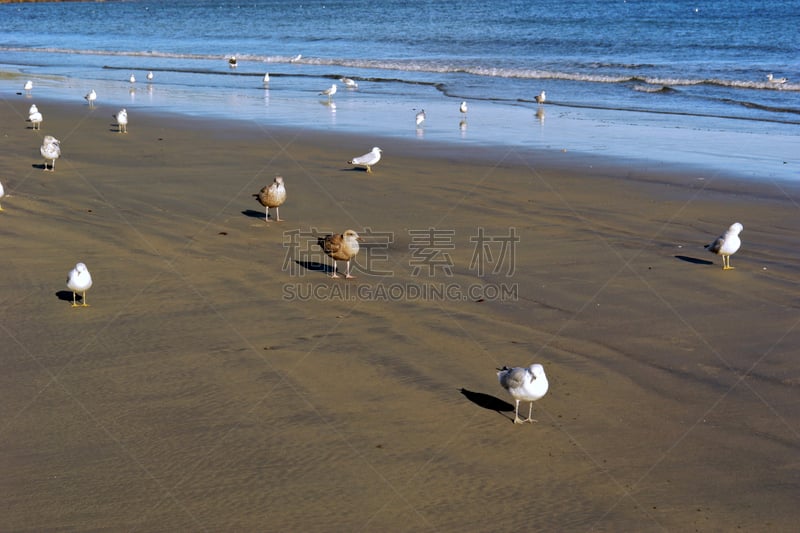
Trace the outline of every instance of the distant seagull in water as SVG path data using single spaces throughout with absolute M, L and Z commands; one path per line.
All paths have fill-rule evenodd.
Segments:
M 2 183 L 0 183 L 0 198 L 1 200 L 4 196 L 5 195 L 4 190 Z M 3 209 L 1 205 L 0 206 L 0 211 L 3 211 Z
M 263 83 L 265 84 L 269 84 L 270 80 L 270 76 L 269 73 L 265 73 L 264 77 L 263 78 Z
M 132 73 L 130 76 L 129 81 L 131 84 L 135 84 L 136 83 L 136 79 L 134 74 Z
M 54 172 L 55 160 L 60 157 L 60 141 L 50 135 L 46 135 L 43 140 L 43 143 L 40 149 L 41 155 L 45 158 L 44 171 L 48 170 L 47 160 L 52 160 L 52 166 L 50 170 Z
M 331 87 L 319 93 L 319 95 L 323 95 L 328 97 L 329 101 L 335 93 L 336 94 L 337 90 L 337 86 L 334 82 L 331 86 Z
M 535 96 L 535 101 L 540 104 L 544 104 L 546 99 L 546 94 L 544 90 L 543 90 L 539 93 L 540 94 Z
M 497 372 L 498 379 L 501 385 L 514 399 L 516 403 L 514 424 L 527 422 L 532 423 L 537 421 L 532 418 L 532 408 L 533 402 L 541 398 L 548 392 L 549 384 L 543 366 L 539 364 L 533 364 L 526 368 L 520 367 L 509 368 L 505 366 Z M 529 415 L 527 419 L 523 420 L 518 417 L 519 401 L 529 401 Z
M 344 77 L 346 78 L 341 78 L 340 81 L 344 84 L 346 88 L 350 89 L 354 89 L 358 88 L 358 84 L 353 79 Z
M 97 95 L 94 89 L 93 89 L 83 97 L 88 101 L 90 107 L 94 107 L 94 103 L 97 99 Z
M 32 130 L 39 130 L 44 117 L 42 115 L 37 109 L 29 115 L 29 120 L 32 124 Z
M 360 247 L 358 242 L 362 240 L 354 230 L 348 230 L 341 234 L 333 234 L 318 238 L 317 244 L 323 249 L 324 253 L 333 259 L 333 271 L 332 278 L 338 278 L 336 261 L 346 261 L 346 268 L 345 279 L 351 279 L 355 276 L 350 275 L 350 260 L 358 254 Z
M 150 82 L 154 79 L 154 75 L 152 71 L 149 71 L 146 76 L 147 81 Z
M 125 108 L 121 109 L 114 117 L 116 119 L 119 133 L 127 133 L 128 116 L 127 112 Z
M 238 64 L 237 58 L 234 56 L 233 56 L 228 59 L 228 63 L 230 68 L 236 68 Z
M 24 85 L 24 89 L 27 93 L 28 92 L 32 91 L 33 87 L 33 82 L 30 80 L 28 80 Z
M 371 173 L 372 172 L 371 167 L 376 164 L 380 161 L 381 157 L 382 150 L 378 147 L 373 147 L 371 151 L 363 155 L 354 158 L 347 163 L 356 166 L 362 166 L 366 167 L 366 172 Z
M 773 74 L 771 73 L 770 73 L 766 75 L 768 82 L 778 84 L 783 84 L 787 82 L 787 78 L 784 77 L 780 78 L 774 78 Z
M 459 108 L 460 113 L 466 115 L 468 111 L 468 105 L 466 101 L 462 101 Z
M 69 273 L 66 283 L 68 288 L 73 292 L 73 302 L 72 307 L 79 307 L 76 301 L 77 291 L 82 293 L 82 307 L 88 307 L 86 300 L 86 291 L 90 289 L 92 285 L 92 278 L 85 264 L 80 261 Z
M 426 115 L 424 109 L 422 110 L 416 114 L 415 119 L 416 125 L 419 126 L 425 121 L 426 117 Z
M 259 193 L 253 195 L 265 208 L 265 221 L 269 222 L 269 208 L 275 208 L 275 221 L 279 222 L 283 221 L 279 217 L 279 206 L 285 202 L 286 198 L 286 190 L 281 176 L 276 176 L 272 184 L 261 189 Z
M 297 55 L 290 59 L 289 62 L 292 63 L 298 62 L 302 57 L 302 54 L 297 54 Z
M 734 267 L 730 266 L 730 256 L 737 252 L 741 245 L 741 241 L 739 235 L 743 228 L 741 223 L 736 222 L 729 227 L 727 231 L 705 247 L 711 252 L 721 256 L 723 261 L 723 270 L 733 269 Z

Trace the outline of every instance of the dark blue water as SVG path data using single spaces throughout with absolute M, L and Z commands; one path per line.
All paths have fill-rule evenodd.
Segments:
M 268 123 L 455 142 L 497 143 L 689 162 L 778 177 L 795 177 L 800 116 L 800 2 L 784 0 L 756 2 L 726 1 L 520 1 L 474 0 L 422 2 L 412 0 L 305 2 L 275 1 L 146 1 L 0 5 L 0 90 L 9 95 L 19 92 L 25 79 L 34 79 L 36 95 L 81 100 L 90 87 L 99 92 L 98 104 L 127 105 L 134 121 L 136 107 L 256 120 Z M 317 94 L 343 75 L 357 80 L 358 90 L 346 90 L 342 84 L 331 103 Z M 414 113 L 424 107 L 428 118 L 420 129 L 414 126 Z M 457 111 L 460 100 L 468 100 L 471 110 L 465 118 Z M 541 90 L 547 91 L 548 102 L 540 107 L 533 98 Z M 149 69 L 156 75 L 151 85 L 143 77 Z M 238 59 L 237 69 L 228 68 L 227 57 Z M 132 72 L 139 78 L 134 86 L 126 81 Z M 271 78 L 267 87 L 260 81 L 267 71 Z M 767 80 L 770 73 L 785 84 Z

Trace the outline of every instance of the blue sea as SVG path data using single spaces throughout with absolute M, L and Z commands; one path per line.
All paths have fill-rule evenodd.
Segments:
M 689 164 L 710 172 L 765 179 L 800 179 L 800 4 L 797 0 L 579 0 L 565 1 L 463 0 L 352 0 L 314 1 L 136 0 L 126 1 L 0 4 L 0 95 L 6 101 L 56 98 L 87 106 L 82 96 L 92 88 L 98 93 L 98 107 L 128 107 L 133 130 L 137 112 L 168 112 L 256 121 L 270 127 L 286 126 L 433 142 L 494 145 L 631 158 L 644 164 Z M 335 82 L 339 91 L 330 99 L 318 94 Z M 427 119 L 417 128 L 414 115 L 424 108 Z M 349 90 L 338 79 L 351 77 L 359 86 Z M 28 78 L 36 85 L 28 96 L 21 89 Z M 533 98 L 544 89 L 548 98 L 542 106 Z M 470 106 L 466 116 L 457 109 L 463 99 Z M 155 73 L 151 83 L 144 79 L 147 71 Z

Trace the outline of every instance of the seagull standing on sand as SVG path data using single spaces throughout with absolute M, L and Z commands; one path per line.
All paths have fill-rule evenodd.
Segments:
M 421 111 L 416 114 L 415 118 L 416 126 L 420 126 L 425 120 L 426 119 L 426 115 L 424 109 L 421 110 Z
M 32 104 L 29 109 L 29 115 L 30 115 L 39 111 L 37 106 L 35 105 L 37 104 Z
M 48 170 L 47 160 L 52 160 L 52 166 L 50 170 L 54 172 L 55 160 L 60 157 L 60 141 L 50 135 L 46 135 L 43 140 L 43 143 L 40 149 L 41 155 L 45 158 L 44 171 Z
M 498 379 L 501 385 L 514 399 L 516 403 L 514 424 L 527 422 L 532 423 L 537 421 L 532 418 L 532 408 L 533 402 L 541 398 L 548 392 L 549 384 L 542 364 L 533 364 L 526 368 L 520 367 L 509 368 L 505 366 L 497 372 Z M 529 415 L 527 419 L 523 420 L 519 418 L 518 413 L 519 405 L 520 401 L 529 401 Z
M 76 300 L 76 292 L 82 292 L 82 307 L 88 307 L 86 300 L 86 291 L 92 287 L 92 278 L 85 264 L 80 262 L 69 272 L 67 280 L 67 286 L 73 293 L 73 302 L 72 307 L 78 307 Z
M 544 104 L 546 100 L 546 94 L 544 90 L 542 90 L 539 94 L 535 96 L 535 101 L 539 104 Z
M 93 89 L 83 97 L 88 101 L 90 107 L 94 107 L 94 103 L 97 98 L 97 95 L 94 89 Z
M 279 206 L 285 202 L 287 193 L 281 176 L 276 176 L 273 183 L 262 188 L 259 193 L 253 195 L 265 208 L 265 221 L 269 222 L 269 208 L 275 208 L 275 221 L 279 222 L 283 221 L 279 217 Z
M 146 76 L 147 81 L 150 82 L 153 80 L 154 76 L 153 72 L 151 71 L 149 71 Z
M 466 101 L 462 101 L 459 108 L 460 113 L 461 113 L 464 115 L 466 115 L 468 111 L 468 105 Z
M 354 89 L 358 88 L 358 85 L 353 79 L 344 77 L 346 78 L 341 78 L 340 81 L 349 89 Z
M 722 257 L 724 270 L 734 269 L 730 264 L 730 256 L 739 250 L 741 243 L 739 235 L 743 228 L 742 223 L 736 222 L 729 227 L 724 234 L 720 236 L 711 243 L 704 246 L 710 251 Z
M 24 89 L 27 93 L 28 92 L 32 91 L 33 87 L 33 82 L 30 80 L 28 80 L 24 85 Z
M 317 244 L 323 249 L 324 253 L 333 259 L 333 271 L 332 278 L 338 278 L 336 261 L 346 261 L 346 270 L 345 279 L 351 279 L 355 276 L 350 275 L 350 260 L 358 254 L 360 248 L 358 242 L 362 240 L 356 232 L 352 230 L 348 230 L 341 234 L 333 234 L 318 238 Z
M 39 130 L 42 120 L 43 122 L 43 117 L 41 113 L 37 110 L 29 114 L 29 120 L 32 124 L 32 130 Z
M 128 116 L 127 112 L 125 108 L 121 109 L 114 117 L 116 119 L 118 127 L 118 133 L 127 133 Z
M 322 95 L 327 96 L 329 101 L 330 101 L 333 95 L 336 94 L 337 90 L 337 86 L 334 82 L 331 86 L 331 87 L 319 93 L 319 95 Z
M 378 147 L 373 147 L 371 151 L 363 155 L 354 158 L 347 163 L 356 166 L 362 166 L 366 167 L 366 171 L 371 174 L 371 167 L 376 164 L 380 161 L 381 157 L 382 150 Z

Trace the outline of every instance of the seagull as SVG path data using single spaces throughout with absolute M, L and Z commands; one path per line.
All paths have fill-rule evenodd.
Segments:
M 265 73 L 264 77 L 263 78 L 263 83 L 265 84 L 269 84 L 270 80 L 270 76 L 269 73 Z
M 363 155 L 354 158 L 347 163 L 356 166 L 362 166 L 366 167 L 366 171 L 371 174 L 371 167 L 376 164 L 380 161 L 381 157 L 382 150 L 378 147 L 373 147 L 371 151 Z
M 48 170 L 47 159 L 52 160 L 52 164 L 51 171 L 54 171 L 55 160 L 59 158 L 60 154 L 60 141 L 50 135 L 46 135 L 43 140 L 43 143 L 40 150 L 41 155 L 45 158 L 44 171 Z
M 348 78 L 344 77 L 346 78 L 342 78 L 338 81 L 340 81 L 349 89 L 355 89 L 359 86 L 358 85 L 354 79 Z
M 38 107 L 35 105 L 37 104 L 32 104 L 29 109 L 29 115 L 38 112 Z
M 416 125 L 419 126 L 425 121 L 426 117 L 426 115 L 423 108 L 423 110 L 422 110 L 416 114 L 415 119 Z
M 238 64 L 237 59 L 235 56 L 233 56 L 228 59 L 228 63 L 230 68 L 236 68 Z
M 136 79 L 134 74 L 132 73 L 130 76 L 129 81 L 131 84 L 135 84 L 136 83 Z
M 290 59 L 289 61 L 290 63 L 294 63 L 298 61 L 302 58 L 302 54 L 297 54 L 297 55 Z
M 92 278 L 85 264 L 80 261 L 69 273 L 66 283 L 68 288 L 73 291 L 73 302 L 72 307 L 78 307 L 76 300 L 76 292 L 82 292 L 82 307 L 88 307 L 86 300 L 86 291 L 92 287 Z
M 272 184 L 261 189 L 259 193 L 253 195 L 265 208 L 265 221 L 269 222 L 269 207 L 275 208 L 275 220 L 278 222 L 282 221 L 279 217 L 279 206 L 283 204 L 286 199 L 286 190 L 281 176 L 276 176 Z
M 773 83 L 779 84 L 783 84 L 787 82 L 787 78 L 783 77 L 779 78 L 774 78 L 772 73 L 770 73 L 766 75 L 768 82 Z
M 4 196 L 5 195 L 4 190 L 2 183 L 0 183 L 0 198 L 1 200 Z M 0 211 L 3 211 L 3 209 L 1 205 L 0 206 Z
M 122 109 L 113 117 L 117 120 L 118 130 L 119 133 L 127 133 L 128 116 L 127 112 L 125 108 Z
M 459 110 L 461 113 L 466 115 L 466 114 L 468 110 L 468 106 L 466 101 L 462 101 L 460 105 Z
M 546 94 L 544 90 L 542 90 L 539 94 L 535 96 L 535 101 L 540 104 L 544 104 L 546 99 Z
M 89 102 L 89 107 L 94 107 L 94 103 L 97 98 L 97 95 L 94 89 L 93 89 L 83 97 Z
M 548 381 L 542 364 L 533 364 L 526 368 L 520 367 L 509 368 L 505 366 L 497 372 L 498 379 L 502 387 L 507 390 L 516 402 L 514 424 L 527 422 L 532 423 L 537 421 L 532 418 L 532 408 L 533 402 L 541 398 L 547 393 L 549 386 Z M 518 413 L 519 403 L 523 400 L 529 402 L 529 415 L 527 419 L 523 420 L 519 418 Z
M 29 120 L 32 124 L 32 130 L 39 130 L 43 117 L 41 113 L 37 110 L 29 114 Z
M 329 100 L 330 100 L 333 95 L 336 94 L 337 90 L 337 86 L 334 82 L 334 84 L 332 84 L 330 88 L 323 91 L 318 94 L 327 96 Z
M 24 85 L 24 90 L 28 92 L 30 92 L 33 88 L 33 82 L 30 80 L 28 80 Z
M 333 259 L 333 271 L 332 278 L 338 278 L 336 260 L 347 262 L 345 278 L 350 280 L 354 277 L 350 273 L 350 260 L 358 254 L 360 248 L 358 242 L 362 240 L 356 232 L 352 230 L 348 230 L 341 234 L 333 234 L 318 238 L 317 244 L 323 249 L 324 253 Z
M 736 252 L 741 247 L 741 242 L 739 234 L 743 229 L 743 225 L 737 221 L 729 227 L 724 234 L 720 236 L 711 243 L 704 246 L 710 251 L 718 255 L 722 256 L 724 270 L 734 269 L 730 264 L 730 256 Z
M 151 71 L 149 71 L 146 76 L 147 81 L 150 82 L 153 80 L 154 76 L 153 72 Z

